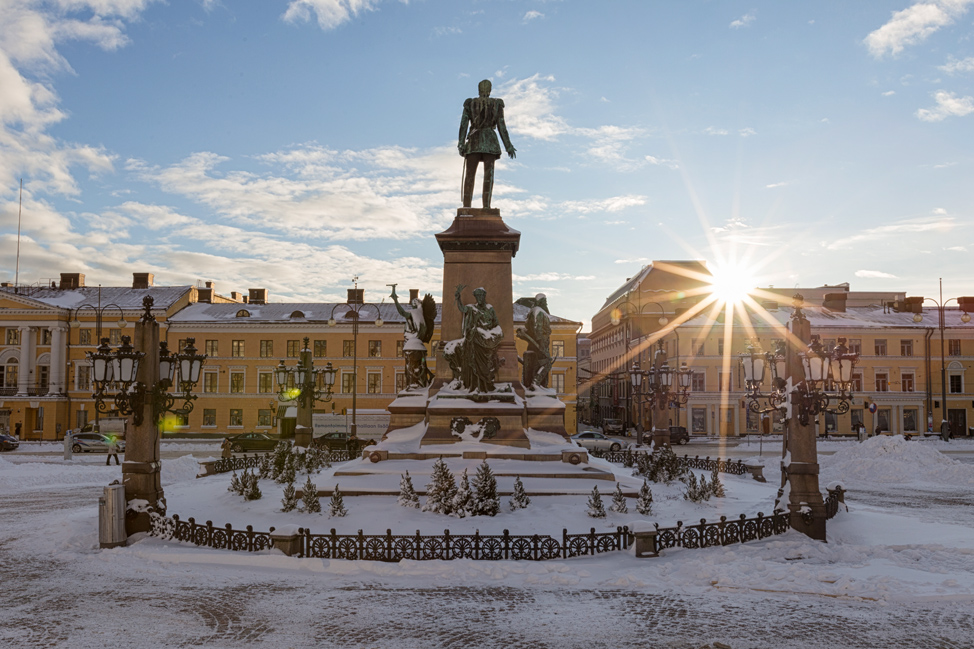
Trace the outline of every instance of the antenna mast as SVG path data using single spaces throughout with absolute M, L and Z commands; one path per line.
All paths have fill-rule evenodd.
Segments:
M 19 262 L 20 252 L 21 230 L 22 206 L 23 179 L 21 177 L 20 182 L 20 205 L 18 213 L 18 224 L 17 247 L 16 259 L 15 282 L 15 287 L 19 286 Z

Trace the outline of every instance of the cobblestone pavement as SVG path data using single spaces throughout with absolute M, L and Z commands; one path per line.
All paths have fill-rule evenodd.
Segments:
M 90 505 L 101 489 L 87 486 L 67 493 L 39 491 L 27 501 L 0 494 L 0 557 L 0 582 L 5 602 L 0 647 L 122 647 L 134 643 L 149 647 L 383 647 L 422 648 L 501 647 L 541 649 L 643 647 L 700 648 L 719 642 L 734 649 L 791 647 L 840 649 L 899 647 L 931 649 L 974 649 L 974 619 L 971 602 L 937 602 L 894 606 L 872 602 L 769 592 L 713 590 L 709 593 L 687 594 L 613 588 L 475 586 L 395 587 L 380 583 L 331 583 L 317 575 L 283 576 L 268 570 L 224 570 L 215 565 L 169 565 L 132 571 L 112 570 L 108 553 L 98 554 L 106 560 L 76 563 L 30 553 L 26 525 L 35 514 Z

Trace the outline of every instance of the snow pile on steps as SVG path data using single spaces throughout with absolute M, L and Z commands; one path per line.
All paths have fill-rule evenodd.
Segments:
M 945 455 L 926 444 L 914 440 L 910 441 L 901 436 L 875 436 L 859 444 L 850 443 L 830 456 L 820 456 L 819 460 L 822 466 L 822 483 L 836 482 L 848 488 L 852 482 L 862 482 L 895 484 L 918 483 L 932 483 L 955 486 L 960 485 L 974 486 L 974 465 L 964 464 Z

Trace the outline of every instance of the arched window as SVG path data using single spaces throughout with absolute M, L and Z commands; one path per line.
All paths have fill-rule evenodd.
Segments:
M 245 309 L 241 309 L 236 313 L 236 317 L 240 318 L 241 317 L 250 317 L 251 313 L 247 310 Z
M 3 394 L 15 394 L 17 390 L 18 378 L 18 359 L 11 357 L 6 360 L 0 367 L 0 388 Z
M 294 319 L 295 318 L 305 318 L 305 314 L 301 311 L 299 310 L 295 310 L 290 314 L 290 318 Z

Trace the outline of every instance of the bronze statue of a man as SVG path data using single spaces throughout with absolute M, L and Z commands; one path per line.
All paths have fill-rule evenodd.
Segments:
M 462 192 L 462 207 L 471 207 L 474 183 L 478 164 L 483 161 L 484 172 L 483 193 L 483 208 L 489 209 L 493 185 L 494 163 L 501 156 L 501 152 L 495 129 L 499 132 L 507 153 L 513 160 L 516 151 L 510 141 L 504 118 L 504 103 L 502 99 L 490 98 L 491 84 L 490 80 L 483 80 L 478 84 L 479 97 L 469 98 L 464 102 L 459 132 L 458 149 L 461 156 L 465 157 L 464 178 Z

